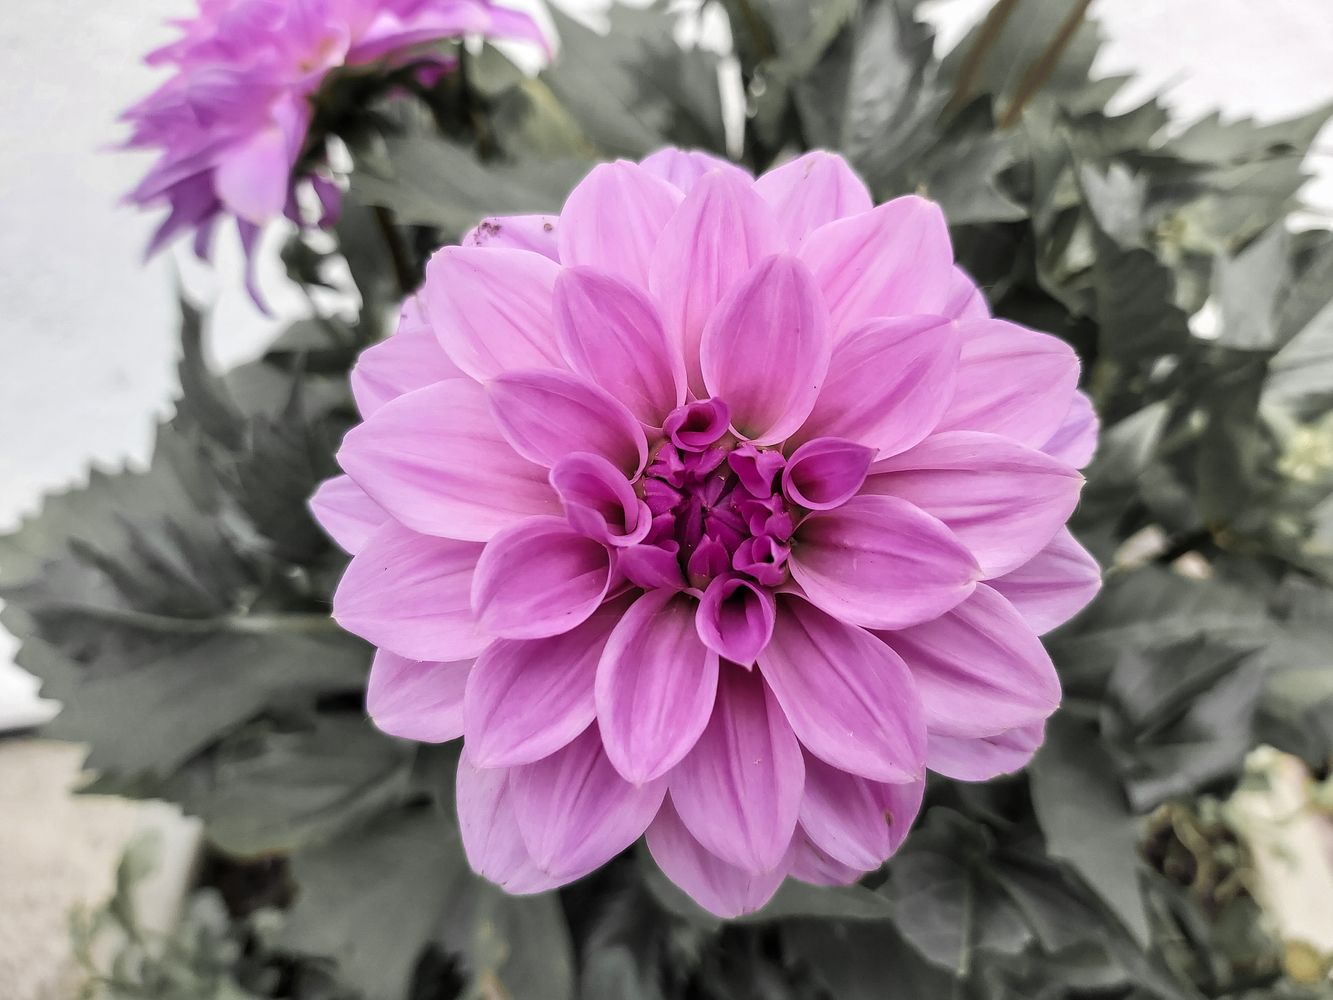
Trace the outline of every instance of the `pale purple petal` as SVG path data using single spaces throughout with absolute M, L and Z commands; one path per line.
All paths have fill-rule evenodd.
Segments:
M 982 293 L 970 277 L 960 268 L 954 266 L 952 274 L 946 303 L 942 311 L 943 315 L 956 320 L 985 319 L 990 317 L 989 307 Z
M 552 260 L 559 260 L 556 231 L 560 220 L 557 216 L 539 215 L 528 215 L 488 217 L 466 234 L 460 242 L 463 247 L 484 247 L 518 249 L 537 253 Z
M 860 490 L 874 457 L 874 451 L 862 444 L 830 437 L 820 437 L 802 444 L 789 458 L 783 470 L 782 485 L 785 496 L 794 503 L 811 510 L 829 510 L 842 505 Z
M 759 674 L 726 664 L 719 678 L 717 705 L 698 743 L 670 775 L 672 801 L 687 829 L 711 854 L 752 874 L 772 871 L 782 863 L 797 822 L 805 771 L 798 741 Z
M 975 557 L 986 579 L 1005 574 L 1021 566 L 1043 549 L 1075 509 L 1084 480 L 1076 470 L 1043 453 L 997 435 L 958 431 L 933 435 L 909 451 L 874 464 L 864 492 L 903 498 L 942 521 Z
M 672 148 L 666 148 L 650 155 L 641 161 L 641 166 L 650 173 L 672 184 L 684 193 L 688 193 L 706 174 L 716 171 L 721 171 L 748 185 L 754 180 L 747 171 L 732 162 L 698 150 L 683 150 Z
M 685 401 L 685 379 L 682 359 L 669 343 L 655 306 L 643 292 L 617 278 L 580 267 L 564 269 L 555 284 L 555 307 L 561 350 L 571 369 L 610 392 L 646 425 L 660 427 L 667 414 Z
M 939 520 L 898 497 L 861 495 L 833 510 L 813 513 L 802 522 L 795 535 L 791 563 L 793 577 L 813 603 L 844 621 L 875 628 L 901 628 L 934 618 L 963 601 L 972 591 L 981 574 L 972 555 Z
M 451 361 L 473 378 L 484 382 L 506 370 L 524 368 L 564 368 L 556 339 L 551 294 L 560 266 L 546 257 L 532 251 L 504 248 L 444 247 L 430 259 L 422 294 L 430 323 Z
M 783 246 L 766 203 L 752 189 L 749 179 L 717 170 L 706 174 L 692 189 L 662 233 L 650 269 L 650 287 L 659 306 L 667 334 L 684 360 L 688 386 L 699 397 L 705 396 L 699 347 L 703 332 L 717 305 L 759 261 L 778 251 Z
M 363 547 L 371 536 L 390 516 L 347 475 L 339 475 L 323 481 L 309 501 L 310 510 L 319 524 L 337 544 L 347 552 L 354 555 Z
M 464 693 L 473 664 L 471 659 L 452 662 L 426 662 L 408 659 L 386 650 L 378 650 L 373 660 L 366 693 L 366 711 L 377 727 L 389 735 L 430 743 L 446 742 L 462 735 L 464 728 Z
M 698 634 L 706 645 L 724 658 L 742 666 L 750 667 L 771 638 L 777 606 L 770 590 L 736 574 L 725 574 L 714 578 L 709 584 L 699 604 L 697 623 Z
M 718 917 L 729 919 L 756 911 L 769 901 L 782 883 L 786 874 L 786 866 L 781 864 L 764 873 L 755 875 L 722 860 L 708 851 L 691 835 L 668 797 L 647 832 L 646 841 L 652 857 L 664 874 L 701 906 Z
M 573 530 L 563 518 L 535 517 L 498 533 L 487 545 L 478 560 L 472 590 L 472 604 L 480 627 L 490 635 L 515 639 L 533 639 L 562 634 L 588 619 L 601 604 L 609 587 L 612 575 L 611 555 L 604 545 Z
M 605 754 L 595 724 L 573 742 L 545 759 L 511 770 L 510 789 L 519 830 L 536 866 L 556 878 L 579 877 L 599 867 L 637 840 L 659 810 L 667 787 L 664 779 L 637 787 L 621 778 Z
M 578 452 L 600 455 L 632 479 L 642 470 L 647 457 L 647 442 L 642 428 L 635 416 L 610 394 L 575 374 L 546 370 L 527 370 L 502 373 L 487 384 L 486 390 L 498 428 L 519 455 L 549 468 L 567 455 Z
M 1042 634 L 1065 623 L 1090 603 L 1099 591 L 1101 584 L 1101 571 L 1095 559 L 1080 545 L 1067 528 L 1062 528 L 1040 553 L 1018 568 L 989 582 L 990 586 L 1007 599 L 1036 633 Z
M 496 640 L 479 657 L 467 684 L 465 704 L 466 745 L 473 760 L 482 767 L 506 767 L 535 762 L 563 747 L 588 728 L 596 714 L 594 688 L 598 661 L 614 628 L 629 604 L 624 599 L 605 603 L 587 621 L 561 635 L 531 640 Z
M 214 187 L 220 201 L 243 220 L 259 226 L 282 215 L 291 181 L 291 164 L 287 138 L 279 126 L 271 125 L 254 133 L 219 157 L 214 174 Z
M 341 465 L 371 497 L 402 523 L 422 533 L 484 542 L 500 530 L 534 515 L 559 513 L 558 498 L 547 480 L 547 470 L 517 455 L 498 429 L 481 385 L 457 378 L 417 390 L 387 403 L 345 436 L 338 458 Z
M 556 879 L 538 869 L 532 860 L 522 839 L 514 812 L 507 769 L 480 769 L 473 764 L 466 749 L 459 762 L 456 778 L 456 805 L 462 843 L 470 866 L 479 874 L 514 894 L 530 894 L 555 888 L 571 879 Z
M 937 430 L 973 430 L 1003 435 L 1037 449 L 1053 437 L 1070 408 L 1079 377 L 1079 360 L 1069 345 L 1057 338 L 999 320 L 977 320 L 960 324 L 963 341 L 955 395 Z
M 1097 446 L 1099 422 L 1091 401 L 1083 392 L 1075 392 L 1069 411 L 1054 434 L 1041 446 L 1041 450 L 1055 458 L 1076 468 L 1083 468 L 1091 462 Z
M 908 664 L 920 695 L 927 725 L 932 734 L 969 738 L 990 736 L 1011 729 L 1043 722 L 1061 702 L 1060 681 L 1046 649 L 1011 604 L 983 583 L 966 602 L 936 620 L 898 631 L 877 633 Z
M 376 531 L 350 563 L 333 597 L 333 616 L 342 627 L 380 647 L 417 660 L 448 662 L 473 658 L 483 650 L 490 640 L 478 630 L 470 601 L 473 573 L 482 550 L 481 544 L 420 535 L 391 521 Z
M 831 766 L 877 781 L 900 782 L 917 780 L 923 775 L 926 733 L 919 699 L 911 673 L 901 659 L 870 633 L 832 617 L 797 597 L 781 596 L 774 636 L 758 660 L 759 668 L 803 746 Z
M 571 526 L 582 533 L 605 544 L 619 547 L 632 546 L 643 540 L 652 527 L 652 516 L 647 504 L 637 496 L 623 473 L 600 455 L 577 452 L 560 459 L 551 470 L 550 481 L 560 498 Z
M 791 878 L 812 885 L 829 887 L 854 885 L 872 869 L 859 869 L 845 864 L 823 850 L 802 830 L 798 830 L 791 849 L 789 874 Z
M 701 344 L 703 378 L 710 395 L 723 399 L 730 408 L 732 425 L 737 433 L 759 445 L 780 442 L 801 426 L 813 406 L 828 367 L 831 348 L 827 313 L 810 273 L 795 257 L 777 254 L 760 262 L 718 305 L 706 327 Z
M 888 316 L 943 313 L 952 279 L 953 257 L 946 221 L 937 205 L 916 196 L 903 196 L 862 214 L 831 222 L 810 233 L 801 244 L 800 257 L 812 270 L 832 316 L 835 339 L 839 339 L 868 320 Z
M 696 600 L 683 594 L 661 589 L 644 594 L 629 608 L 607 644 L 596 673 L 596 712 L 606 754 L 624 779 L 640 786 L 665 774 L 693 748 L 713 712 L 718 680 L 718 655 L 704 645 L 695 629 Z
M 870 446 L 886 457 L 911 447 L 927 436 L 941 420 L 954 395 L 962 341 L 956 324 L 940 316 L 904 316 L 871 320 L 852 331 L 834 347 L 827 376 L 811 414 L 793 440 L 798 443 L 817 437 L 842 437 Z
M 800 825 L 814 844 L 842 863 L 862 871 L 874 870 L 896 850 L 906 836 L 916 815 L 924 789 L 924 781 L 919 780 L 898 785 L 882 784 L 848 773 L 807 754 L 805 792 L 800 813 Z
M 571 192 L 561 213 L 558 237 L 560 262 L 567 266 L 586 266 L 610 275 L 621 277 L 640 287 L 646 287 L 650 262 L 663 229 L 674 214 L 683 196 L 677 188 L 636 164 L 622 160 L 596 166 Z
M 867 187 L 841 156 L 816 149 L 768 171 L 755 181 L 755 190 L 769 203 L 783 235 L 790 247 L 795 248 L 807 234 L 824 225 L 842 218 L 870 211 L 874 202 Z
M 441 381 L 467 377 L 446 355 L 425 318 L 417 298 L 409 298 L 403 307 L 397 330 L 392 336 L 362 352 L 350 374 L 351 390 L 362 417 L 367 418 L 386 403 L 409 392 Z
M 982 781 L 1021 770 L 1029 763 L 1044 739 L 1045 722 L 1041 722 L 1003 732 L 994 736 L 975 738 L 962 738 L 933 733 L 928 737 L 927 766 L 934 771 L 956 780 L 969 781 Z

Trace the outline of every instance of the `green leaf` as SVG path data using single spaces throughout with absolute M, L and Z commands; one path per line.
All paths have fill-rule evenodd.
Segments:
M 826 993 L 837 1000 L 882 1000 L 887 996 L 909 1000 L 930 1000 L 949 996 L 954 989 L 954 977 L 947 971 L 924 960 L 904 939 L 903 935 L 891 924 L 842 923 L 824 920 L 798 920 L 783 925 L 781 933 L 784 951 L 788 962 L 805 968 Z
M 1284 281 L 1288 257 L 1288 238 L 1284 225 L 1276 224 L 1236 256 L 1220 256 L 1213 271 L 1213 293 L 1221 313 L 1221 324 L 1216 341 L 1223 346 L 1239 350 L 1268 350 L 1279 345 L 1277 298 Z

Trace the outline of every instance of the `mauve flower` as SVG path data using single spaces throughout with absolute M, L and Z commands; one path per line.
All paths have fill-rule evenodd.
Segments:
M 1037 636 L 1079 611 L 1099 588 L 1099 568 L 1066 530 L 1096 438 L 1096 417 L 1077 389 L 1079 361 L 1063 341 L 989 316 L 983 298 L 954 264 L 946 222 L 935 204 L 910 196 L 877 206 L 841 158 L 816 151 L 758 178 L 701 154 L 666 150 L 642 162 L 600 165 L 572 192 L 560 216 L 488 219 L 462 245 L 438 251 L 396 334 L 363 354 L 352 381 L 364 422 L 348 434 L 338 457 L 347 474 L 324 484 L 312 503 L 322 523 L 354 556 L 333 602 L 338 622 L 377 645 L 367 710 L 387 733 L 426 741 L 465 737 L 456 790 L 463 841 L 475 870 L 515 893 L 545 890 L 589 873 L 643 836 L 662 871 L 707 909 L 726 917 L 758 909 L 788 876 L 819 884 L 848 883 L 878 866 L 902 843 L 920 805 L 926 769 L 977 781 L 1024 766 L 1061 698 L 1056 671 Z
M 202 0 L 196 16 L 177 22 L 183 37 L 149 54 L 147 63 L 171 67 L 171 77 L 123 115 L 133 129 L 126 147 L 161 150 L 156 163 L 128 199 L 142 205 L 166 204 L 171 210 L 150 244 L 150 254 L 182 231 L 195 231 L 197 253 L 204 256 L 213 227 L 221 216 L 235 216 L 247 251 L 252 249 L 261 225 L 285 213 L 300 223 L 296 194 L 299 184 L 308 182 L 322 202 L 326 221 L 336 214 L 341 196 L 324 165 L 324 136 L 309 135 L 316 95 L 331 73 L 360 67 L 437 69 L 451 62 L 438 43 L 464 36 L 519 39 L 546 44 L 539 27 L 527 15 L 484 0 Z M 304 176 L 293 175 L 300 163 Z

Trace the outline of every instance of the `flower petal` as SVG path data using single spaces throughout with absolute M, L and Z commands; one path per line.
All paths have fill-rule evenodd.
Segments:
M 622 600 L 604 603 L 587 621 L 561 635 L 531 640 L 496 640 L 480 655 L 467 685 L 465 702 L 466 746 L 472 759 L 482 767 L 507 767 L 535 762 L 566 745 L 588 728 L 596 714 L 594 687 L 598 661 L 613 630 L 629 604 Z
M 953 272 L 953 256 L 947 225 L 938 205 L 915 196 L 903 196 L 862 214 L 831 222 L 810 233 L 800 245 L 800 258 L 810 267 L 832 316 L 835 340 L 841 338 L 869 319 L 916 314 L 942 314 L 947 300 Z
M 431 743 L 443 743 L 463 735 L 463 709 L 464 693 L 473 664 L 471 659 L 452 662 L 426 662 L 408 659 L 386 650 L 378 650 L 372 663 L 366 694 L 366 712 L 380 730 L 393 736 Z
M 602 603 L 611 581 L 611 558 L 606 546 L 573 530 L 563 518 L 534 517 L 499 533 L 488 543 L 477 562 L 472 588 L 472 604 L 480 627 L 490 635 L 516 639 L 531 639 L 559 635 L 587 620 Z
M 797 739 L 760 675 L 728 665 L 720 673 L 716 706 L 707 726 L 695 746 L 671 774 L 671 797 L 686 828 L 711 854 L 754 875 L 771 871 L 781 865 L 796 825 L 803 785 L 804 767 Z
M 514 812 L 507 769 L 480 769 L 473 764 L 466 749 L 459 762 L 456 778 L 456 804 L 461 838 L 470 866 L 479 874 L 513 894 L 529 894 L 555 888 L 571 879 L 556 879 L 539 870 L 533 862 L 521 837 Z
M 920 694 L 927 725 L 932 734 L 970 738 L 990 736 L 1011 729 L 1043 722 L 1058 706 L 1061 696 L 1059 677 L 1042 644 L 1011 604 L 983 583 L 966 602 L 936 620 L 898 631 L 877 633 L 906 661 Z
M 956 324 L 942 317 L 924 315 L 881 318 L 862 324 L 834 346 L 827 377 L 810 416 L 793 440 L 798 443 L 817 437 L 841 437 L 865 444 L 886 457 L 914 446 L 935 428 L 953 399 L 962 341 Z
M 938 430 L 976 430 L 1005 436 L 1038 449 L 1056 433 L 1069 410 L 1079 377 L 1079 360 L 1069 345 L 1057 338 L 999 320 L 977 320 L 960 324 L 963 342 L 955 393 L 950 406 L 938 426 Z
M 892 854 L 904 840 L 917 813 L 924 790 L 924 780 L 894 785 L 873 782 L 833 767 L 807 753 L 805 793 L 800 812 L 800 825 L 813 843 L 836 860 L 861 871 L 873 870 Z
M 1096 450 L 1099 427 L 1099 422 L 1091 401 L 1083 392 L 1075 392 L 1069 411 L 1053 435 L 1041 446 L 1041 450 L 1055 458 L 1076 468 L 1082 468 L 1090 463 Z
M 874 457 L 874 452 L 866 446 L 837 438 L 822 437 L 807 442 L 796 449 L 784 467 L 782 477 L 783 492 L 792 502 L 811 510 L 829 510 L 842 505 L 860 490 Z
M 451 361 L 473 378 L 484 382 L 506 370 L 521 368 L 564 368 L 556 342 L 551 293 L 560 267 L 546 256 L 526 250 L 494 247 L 445 247 L 430 258 L 422 294 L 430 323 Z
M 798 829 L 792 845 L 789 874 L 791 878 L 812 885 L 829 887 L 853 885 L 872 869 L 857 869 L 838 860 L 819 847 L 803 830 Z
M 841 156 L 816 149 L 768 171 L 755 181 L 755 190 L 768 202 L 789 246 L 795 248 L 807 234 L 829 222 L 870 211 L 874 202 L 867 187 Z
M 516 453 L 529 460 L 549 468 L 569 453 L 590 453 L 606 459 L 631 478 L 637 477 L 647 459 L 647 444 L 642 427 L 630 411 L 604 390 L 571 373 L 546 370 L 527 370 L 502 373 L 487 384 L 486 390 L 497 425 Z
M 663 780 L 637 787 L 621 778 L 605 754 L 595 724 L 566 747 L 537 762 L 512 769 L 510 786 L 519 830 L 536 866 L 556 878 L 580 877 L 602 865 L 630 845 L 643 833 L 661 806 L 667 786 Z
M 282 215 L 291 182 L 291 153 L 287 136 L 279 125 L 270 125 L 252 133 L 246 140 L 219 155 L 214 173 L 214 187 L 218 197 L 237 216 L 258 227 Z
M 537 514 L 557 514 L 560 506 L 545 469 L 517 455 L 499 431 L 481 386 L 471 381 L 455 379 L 416 390 L 386 404 L 347 434 L 337 458 L 342 466 L 378 503 L 403 524 L 426 534 L 484 542 L 501 529 Z
M 760 670 L 804 748 L 832 766 L 876 781 L 903 782 L 918 780 L 923 774 L 926 732 L 912 675 L 899 657 L 866 631 L 830 616 L 800 598 L 781 595 L 773 638 L 758 659 Z
M 748 178 L 716 170 L 699 179 L 663 231 L 650 268 L 649 284 L 661 311 L 667 334 L 684 360 L 688 386 L 701 398 L 706 395 L 701 371 L 699 347 L 703 332 L 716 306 L 758 261 L 778 251 L 783 246 L 766 203 L 753 190 Z
M 981 291 L 968 274 L 958 267 L 953 267 L 948 295 L 942 314 L 954 320 L 985 319 L 990 317 L 989 307 Z
M 555 306 L 561 349 L 571 368 L 595 384 L 604 387 L 646 425 L 660 427 L 667 414 L 685 401 L 684 363 L 669 343 L 656 308 L 643 292 L 617 278 L 584 268 L 563 269 L 555 285 Z
M 706 910 L 721 918 L 730 919 L 756 911 L 769 901 L 782 883 L 786 874 L 785 865 L 779 865 L 767 872 L 755 875 L 720 859 L 708 851 L 690 834 L 668 796 L 647 832 L 646 842 L 653 859 L 668 878 Z
M 704 645 L 695 629 L 696 599 L 667 589 L 645 593 L 630 607 L 608 641 L 596 672 L 596 710 L 605 752 L 624 780 L 641 785 L 666 773 L 692 749 L 707 724 L 715 702 L 718 680 L 718 655 Z
M 978 738 L 961 738 L 932 733 L 928 739 L 927 764 L 930 769 L 953 779 L 965 781 L 982 781 L 1021 770 L 1029 763 L 1044 739 L 1045 723 L 1041 722 L 1009 730 L 993 736 Z
M 988 583 L 1012 604 L 1031 628 L 1040 635 L 1066 622 L 1090 603 L 1101 587 L 1101 571 L 1095 559 L 1080 545 L 1067 528 L 1061 528 L 1043 550 L 1018 568 Z
M 776 255 L 759 262 L 717 306 L 702 336 L 701 351 L 703 378 L 710 395 L 723 399 L 730 408 L 733 429 L 756 444 L 771 444 L 784 439 L 802 425 L 813 406 L 828 368 L 831 346 L 826 312 L 810 273 L 794 256 Z
M 559 460 L 551 471 L 550 479 L 565 508 L 566 517 L 576 530 L 607 545 L 621 547 L 634 546 L 645 538 L 652 527 L 652 514 L 646 503 L 639 499 L 623 473 L 601 456 L 576 451 Z
M 834 510 L 815 512 L 802 521 L 792 542 L 791 571 L 810 601 L 844 621 L 875 628 L 900 628 L 934 618 L 963 601 L 972 591 L 980 572 L 971 554 L 939 520 L 898 497 L 860 495 Z
M 771 592 L 742 576 L 735 574 L 725 574 L 714 578 L 709 584 L 699 604 L 696 626 L 699 636 L 706 645 L 724 658 L 742 666 L 750 667 L 771 637 L 775 619 L 776 605 Z
M 376 530 L 388 519 L 389 515 L 347 475 L 339 475 L 322 482 L 308 502 L 310 509 L 316 520 L 328 535 L 349 554 L 356 554 Z
M 900 497 L 939 519 L 973 554 L 987 579 L 1015 570 L 1042 550 L 1075 510 L 1084 478 L 1069 466 L 1041 452 L 996 435 L 973 432 L 945 432 L 931 436 L 911 450 L 874 464 L 864 492 Z
M 587 266 L 608 274 L 622 277 L 636 285 L 646 287 L 650 262 L 662 230 L 674 214 L 683 195 L 677 188 L 634 163 L 621 160 L 596 166 L 571 192 L 560 215 L 559 240 L 559 259 L 565 266 Z
M 558 216 L 539 215 L 525 215 L 488 217 L 466 234 L 460 242 L 463 247 L 485 247 L 518 249 L 537 253 L 552 260 L 559 260 L 556 231 L 559 220 Z
M 445 662 L 474 658 L 483 650 L 490 640 L 478 630 L 470 601 L 473 573 L 483 547 L 476 543 L 422 536 L 390 520 L 373 534 L 349 565 L 333 597 L 333 616 L 342 627 L 378 646 L 412 659 Z
M 386 403 L 409 392 L 441 381 L 467 377 L 446 355 L 426 320 L 418 299 L 413 297 L 403 305 L 397 330 L 392 336 L 362 352 L 350 374 L 351 391 L 363 418 L 367 418 Z
M 734 163 L 698 150 L 682 150 L 674 148 L 664 148 L 642 160 L 640 165 L 649 172 L 672 184 L 687 195 L 706 174 L 716 171 L 721 171 L 748 185 L 754 181 L 749 173 Z

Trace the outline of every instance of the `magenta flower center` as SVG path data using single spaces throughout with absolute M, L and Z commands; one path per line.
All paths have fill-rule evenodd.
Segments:
M 787 562 L 796 519 L 777 485 L 784 462 L 781 453 L 738 441 L 729 431 L 729 409 L 721 399 L 709 399 L 680 406 L 664 421 L 664 439 L 654 452 L 640 484 L 641 494 L 653 516 L 653 525 L 643 544 L 674 552 L 690 586 L 704 589 L 712 578 L 733 570 L 768 588 L 778 586 L 788 578 Z

